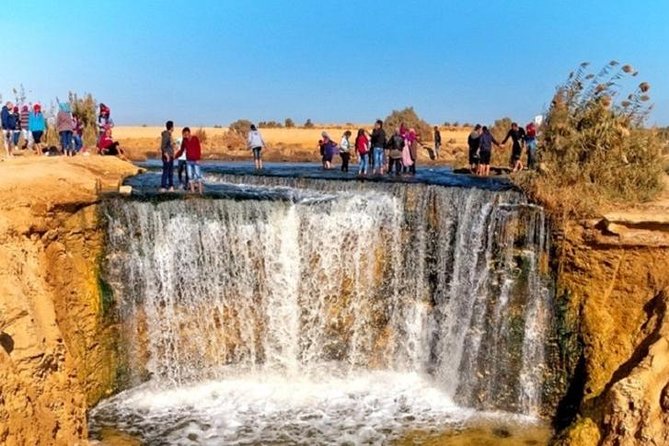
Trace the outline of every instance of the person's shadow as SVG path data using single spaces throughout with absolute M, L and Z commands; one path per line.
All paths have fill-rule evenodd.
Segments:
M 0 332 L 0 344 L 8 354 L 11 354 L 14 348 L 14 341 L 12 337 L 8 334 L 4 332 Z

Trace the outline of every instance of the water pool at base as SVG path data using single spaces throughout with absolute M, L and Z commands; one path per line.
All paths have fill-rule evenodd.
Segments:
M 178 387 L 155 389 L 150 382 L 122 393 L 100 404 L 91 414 L 91 432 L 93 438 L 104 439 L 105 430 L 111 429 L 125 433 L 148 445 L 374 445 L 399 444 L 468 444 L 455 442 L 468 437 L 497 439 L 498 444 L 545 444 L 546 430 L 536 418 L 499 412 L 484 412 L 459 407 L 427 377 L 418 374 L 383 371 L 362 371 L 338 375 L 335 370 L 319 372 L 306 375 L 285 376 L 248 372 L 242 376 Z M 433 443 L 437 441 L 454 443 Z

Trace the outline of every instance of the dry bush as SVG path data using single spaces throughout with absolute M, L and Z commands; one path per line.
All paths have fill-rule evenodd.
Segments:
M 206 144 L 208 140 L 208 136 L 205 129 L 202 127 L 195 131 L 195 136 L 197 137 L 201 144 Z
M 229 131 L 245 138 L 249 132 L 252 122 L 246 119 L 239 119 L 229 125 Z
M 418 116 L 413 107 L 408 107 L 401 110 L 394 110 L 384 119 L 384 127 L 387 132 L 392 132 L 395 128 L 399 128 L 402 123 L 408 128 L 414 128 L 422 141 L 427 142 L 432 141 L 434 137 L 432 126 Z
M 520 176 L 517 181 L 534 197 L 545 204 L 558 218 L 592 216 L 605 207 L 635 204 L 653 199 L 662 189 L 661 145 L 657 131 L 644 128 L 643 124 L 651 109 L 647 93 L 651 85 L 641 82 L 631 94 L 623 94 L 624 82 L 637 75 L 631 66 L 612 61 L 596 74 L 588 72 L 588 63 L 583 63 L 557 90 L 540 132 L 539 151 L 543 168 L 538 172 Z

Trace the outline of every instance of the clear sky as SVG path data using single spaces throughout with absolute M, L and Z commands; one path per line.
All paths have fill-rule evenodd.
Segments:
M 72 0 L 2 0 L 0 50 L 2 57 L 0 92 L 5 100 L 12 98 L 11 88 L 23 83 L 30 99 L 48 103 L 56 97 L 66 97 L 68 91 L 89 92 L 110 106 L 117 124 L 156 124 L 172 118 L 179 125 L 226 125 L 235 119 L 280 120 L 290 116 L 299 124 L 310 118 L 315 122 L 368 122 L 410 104 L 429 122 L 489 122 L 504 115 L 523 122 L 545 109 L 557 84 L 583 60 L 600 66 L 612 59 L 631 64 L 641 72 L 638 80 L 649 80 L 656 109 L 650 123 L 669 125 L 669 0 L 422 0 L 414 1 L 199 0 L 184 1 L 114 0 L 104 1 Z

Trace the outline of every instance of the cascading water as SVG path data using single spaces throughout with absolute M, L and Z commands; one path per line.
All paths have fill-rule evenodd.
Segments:
M 549 289 L 543 273 L 547 250 L 543 209 L 527 204 L 519 193 L 435 186 L 350 183 L 258 177 L 225 176 L 218 179 L 244 199 L 196 199 L 153 202 L 113 199 L 104 204 L 109 225 L 105 277 L 114 290 L 121 323 L 130 384 L 136 386 L 100 404 L 92 413 L 92 431 L 111 425 L 154 444 L 382 444 L 410 429 L 439 429 L 477 414 L 501 411 L 531 417 L 540 412 L 546 338 L 551 314 Z

